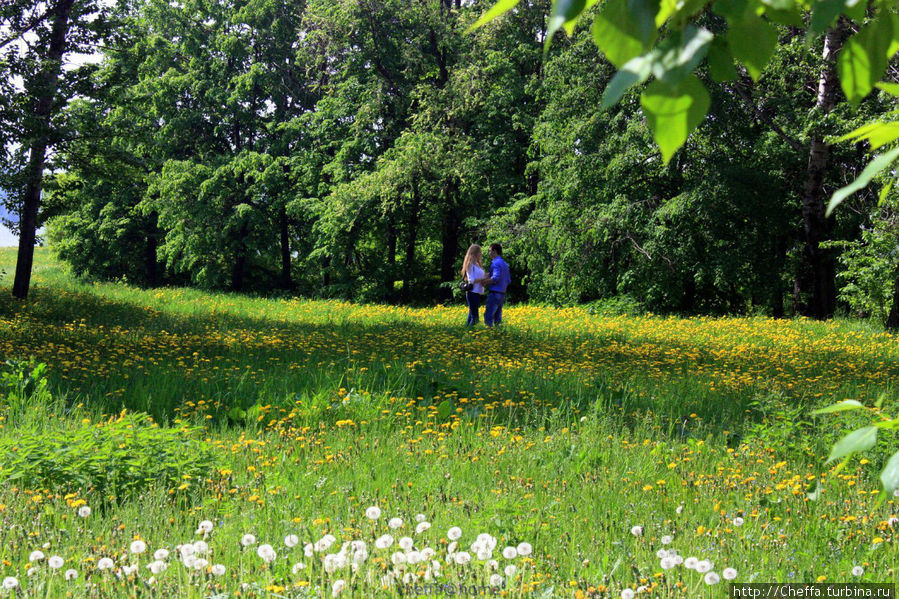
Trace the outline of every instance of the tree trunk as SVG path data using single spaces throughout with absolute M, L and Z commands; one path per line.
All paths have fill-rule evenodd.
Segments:
M 894 331 L 899 329 L 899 269 L 896 270 L 894 281 L 892 303 L 891 307 L 885 326 L 889 330 Z
M 821 248 L 820 244 L 829 237 L 831 223 L 825 216 L 825 201 L 824 178 L 829 158 L 829 146 L 824 140 L 824 132 L 819 130 L 812 133 L 807 171 L 807 176 L 802 199 L 802 214 L 804 229 L 804 243 L 803 255 L 808 271 L 808 285 L 811 296 L 804 315 L 823 320 L 833 315 L 836 304 L 835 267 L 832 253 Z M 835 66 L 836 56 L 842 47 L 848 32 L 847 21 L 841 17 L 825 36 L 822 67 L 815 110 L 822 115 L 830 112 L 835 105 L 839 84 Z
M 290 251 L 289 238 L 289 224 L 286 210 L 286 206 L 281 206 L 279 215 L 280 233 L 281 265 L 281 279 L 282 287 L 288 289 L 292 288 Z
M 460 218 L 458 204 L 458 183 L 454 180 L 447 185 L 447 208 L 444 214 L 442 228 L 442 242 L 440 274 L 441 282 L 454 281 L 454 265 L 458 252 L 460 228 Z M 441 300 L 448 301 L 452 300 L 452 289 L 442 287 L 438 295 Z
M 231 285 L 231 291 L 239 292 L 243 290 L 243 286 L 247 257 L 246 239 L 248 232 L 248 225 L 245 219 L 240 228 L 237 248 L 235 252 L 235 260 L 232 272 Z
M 65 50 L 70 13 L 74 0 L 59 0 L 53 10 L 53 21 L 49 48 L 42 66 L 42 73 L 39 79 L 38 89 L 34 90 L 35 104 L 34 108 L 35 126 L 26 173 L 26 186 L 20 218 L 20 234 L 16 270 L 12 293 L 17 299 L 26 299 L 29 290 L 36 237 L 37 219 L 41 196 L 43 171 L 50 134 L 50 117 L 53 111 L 53 103 L 57 90 L 62 58 Z

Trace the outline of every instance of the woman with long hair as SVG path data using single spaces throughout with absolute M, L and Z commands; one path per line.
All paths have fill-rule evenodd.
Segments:
M 471 290 L 465 292 L 466 300 L 469 310 L 467 325 L 472 326 L 478 323 L 479 319 L 478 311 L 484 294 L 484 288 L 483 283 L 478 282 L 484 278 L 485 274 L 482 264 L 482 247 L 476 244 L 472 244 L 469 248 L 463 261 L 462 270 L 462 279 L 475 285 Z

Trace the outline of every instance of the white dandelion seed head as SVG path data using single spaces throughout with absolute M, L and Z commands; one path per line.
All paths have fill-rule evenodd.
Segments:
M 284 543 L 286 547 L 291 548 L 295 547 L 299 542 L 298 536 L 293 534 L 288 534 L 284 539 Z
M 432 559 L 436 555 L 436 551 L 432 548 L 426 546 L 421 552 L 423 560 L 427 561 Z
M 422 522 L 426 521 L 427 517 L 423 514 L 417 514 L 415 518 L 416 522 Z
M 676 514 L 681 515 L 684 509 L 684 507 L 683 505 L 679 505 L 676 509 Z
M 851 572 L 853 576 L 854 576 L 858 577 L 863 575 L 864 573 L 864 569 L 862 566 L 856 565 L 857 566 L 853 567 Z
M 75 579 L 79 576 L 77 570 L 73 569 L 68 569 L 64 574 L 65 579 L 66 581 L 70 581 Z
M 2 587 L 7 590 L 11 590 L 15 589 L 19 587 L 19 582 L 17 578 L 10 576 L 8 576 L 3 579 L 2 583 Z
M 722 573 L 722 577 L 726 580 L 734 580 L 738 574 L 736 569 L 728 567 L 724 569 Z
M 518 554 L 516 547 L 508 546 L 502 550 L 502 556 L 506 559 L 511 560 L 516 558 Z
M 531 544 L 526 542 L 522 542 L 516 547 L 517 553 L 521 556 L 525 557 L 531 554 L 533 550 Z
M 417 525 L 415 529 L 416 533 L 420 534 L 431 528 L 431 524 L 426 521 L 422 521 L 417 524 Z
M 332 597 L 336 597 L 341 594 L 345 587 L 347 583 L 342 579 L 338 579 L 333 583 L 332 588 Z
M 642 526 L 637 525 L 632 527 L 630 531 L 633 536 L 642 536 L 644 532 L 644 530 Z
M 505 567 L 503 571 L 506 576 L 506 577 L 511 578 L 514 576 L 517 571 L 517 567 L 512 564 L 510 564 Z
M 198 571 L 201 571 L 207 568 L 209 564 L 208 560 L 201 558 L 197 558 L 194 563 L 193 568 Z
M 469 553 L 464 551 L 460 552 L 454 554 L 454 561 L 459 565 L 466 565 L 471 561 L 471 557 Z
M 226 566 L 222 564 L 216 564 L 211 567 L 211 573 L 215 576 L 221 576 L 225 574 L 226 570 Z
M 96 566 L 98 570 L 104 571 L 107 570 L 111 570 L 114 566 L 113 560 L 107 557 L 103 557 L 98 561 Z
M 257 549 L 257 554 L 261 559 L 267 563 L 274 561 L 277 555 L 273 548 L 270 544 L 261 544 Z
M 664 549 L 659 549 L 656 553 L 657 558 L 662 559 L 668 557 L 669 555 L 668 551 Z
M 719 583 L 721 579 L 719 575 L 715 572 L 709 572 L 705 574 L 704 580 L 707 585 L 711 586 Z
M 243 547 L 248 547 L 256 543 L 256 537 L 250 533 L 243 535 L 240 542 Z
M 362 549 L 355 551 L 352 555 L 352 562 L 357 565 L 363 564 L 369 557 L 368 553 L 366 549 Z
M 409 537 L 401 537 L 398 543 L 401 548 L 408 552 L 414 545 L 413 539 Z
M 59 569 L 64 565 L 64 560 L 61 556 L 55 555 L 50 557 L 48 561 L 48 566 L 52 569 Z
M 37 571 L 34 567 L 30 568 L 26 571 L 26 576 L 30 577 L 34 576 L 37 572 Z
M 450 543 L 449 544 L 447 548 L 447 552 L 450 556 L 451 555 L 455 552 L 458 546 L 458 542 L 454 541 Z
M 887 521 L 888 525 L 892 527 L 899 523 L 899 518 L 892 516 Z
M 403 520 L 398 517 L 393 517 L 388 522 L 388 526 L 392 529 L 397 529 L 403 527 Z
M 413 565 L 420 562 L 424 561 L 420 552 L 412 550 L 414 551 L 409 551 L 406 555 L 407 563 Z
M 90 516 L 91 512 L 91 508 L 88 506 L 84 505 L 79 508 L 77 514 L 82 518 L 86 518 Z
M 491 552 L 485 548 L 481 548 L 477 553 L 477 559 L 480 561 L 484 561 L 489 560 L 492 556 L 492 552 Z
M 493 574 L 489 579 L 489 585 L 494 588 L 502 586 L 504 582 L 504 578 L 498 574 Z
M 621 599 L 634 599 L 635 594 L 633 590 L 629 588 L 626 588 L 622 590 L 621 595 L 620 594 Z
M 314 548 L 313 544 L 309 543 L 305 543 L 307 544 L 304 544 L 303 550 L 305 557 L 309 558 L 313 557 L 314 553 Z
M 375 544 L 376 549 L 384 549 L 388 548 L 393 544 L 394 540 L 392 536 L 385 534 L 376 539 Z
M 195 564 L 199 558 L 195 554 L 190 554 L 182 557 L 182 561 L 183 565 L 188 568 L 193 568 Z
M 664 535 L 666 536 L 662 536 L 660 540 L 663 545 L 667 545 L 672 543 L 673 539 L 674 538 L 670 535 Z
M 130 576 L 136 573 L 138 569 L 138 565 L 126 565 L 122 567 L 122 573 L 126 576 Z
M 197 552 L 194 544 L 190 543 L 186 543 L 181 545 L 178 549 L 182 559 L 195 555 Z M 156 558 L 159 559 L 165 559 L 163 558 Z
M 204 541 L 200 540 L 193 543 L 194 551 L 196 555 L 202 555 L 208 552 L 209 548 L 208 544 Z
M 45 556 L 43 552 L 39 550 L 35 550 L 30 553 L 29 558 L 29 562 L 37 562 L 43 560 Z
M 144 553 L 146 551 L 147 547 L 145 542 L 141 540 L 134 540 L 130 545 L 130 553 L 137 555 Z
M 452 541 L 456 541 L 461 538 L 462 534 L 461 528 L 457 527 L 453 527 L 448 530 L 447 534 L 447 538 Z
M 202 520 L 199 524 L 197 529 L 199 533 L 203 534 L 207 534 L 212 531 L 214 526 L 212 521 L 208 520 Z
M 684 563 L 684 559 L 682 556 L 678 555 L 674 555 L 672 559 L 674 560 L 676 565 L 680 565 Z
M 391 560 L 394 565 L 400 565 L 405 564 L 407 559 L 405 553 L 399 552 L 394 552 L 391 556 Z
M 163 548 L 160 548 L 155 551 L 153 555 L 154 559 L 159 560 L 166 560 L 170 554 L 168 550 Z
M 733 525 L 737 527 L 743 526 L 744 522 L 745 522 L 743 518 L 738 516 L 733 519 Z
M 152 574 L 157 575 L 161 573 L 167 569 L 168 565 L 164 561 L 156 560 L 147 565 L 147 569 L 148 568 Z
M 684 567 L 688 569 L 695 570 L 699 562 L 696 557 L 688 557 L 683 561 Z
M 667 570 L 674 568 L 677 564 L 674 558 L 669 556 L 667 556 L 660 560 L 662 561 L 660 563 L 662 569 Z
M 695 570 L 700 573 L 706 573 L 711 571 L 713 566 L 712 562 L 708 560 L 701 560 L 696 565 Z
M 382 513 L 380 508 L 377 506 L 372 506 L 367 508 L 365 512 L 366 517 L 371 520 L 375 520 L 379 519 Z

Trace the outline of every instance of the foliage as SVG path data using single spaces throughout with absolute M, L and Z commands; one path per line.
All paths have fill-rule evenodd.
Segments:
M 47 365 L 31 356 L 28 360 L 20 359 L 12 359 L 6 360 L 0 374 L 0 410 L 8 420 L 14 419 L 25 411 L 31 409 L 41 409 L 47 406 L 52 398 L 48 386 L 48 380 L 46 376 Z

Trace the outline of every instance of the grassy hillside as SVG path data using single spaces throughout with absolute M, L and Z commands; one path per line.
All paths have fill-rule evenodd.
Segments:
M 412 309 L 302 300 L 269 300 L 183 289 L 141 290 L 124 285 L 79 283 L 44 249 L 38 249 L 31 299 L 19 304 L 8 295 L 9 275 L 0 286 L 0 356 L 47 363 L 47 371 L 28 378 L 35 366 L 7 366 L 6 389 L 0 444 L 1 577 L 15 577 L 27 595 L 119 596 L 123 588 L 138 596 L 303 596 L 337 591 L 345 596 L 398 595 L 401 584 L 448 583 L 501 587 L 508 596 L 615 596 L 644 587 L 658 597 L 727 592 L 676 555 L 710 561 L 717 575 L 733 567 L 737 582 L 895 580 L 894 498 L 877 504 L 876 475 L 895 438 L 840 472 L 821 471 L 822 456 L 852 418 L 811 419 L 809 408 L 852 397 L 871 405 L 899 375 L 899 346 L 893 337 L 853 322 L 778 321 L 761 318 L 598 317 L 579 309 L 508 307 L 502 330 L 464 329 L 465 308 Z M 175 547 L 204 538 L 209 547 L 198 565 Z M 37 549 L 66 560 L 58 572 L 30 554 Z M 302 547 L 331 534 L 337 539 L 331 548 L 306 554 Z M 810 502 L 805 491 L 820 478 L 825 481 L 822 499 Z M 147 569 L 159 547 L 172 553 L 155 572 Z M 12 272 L 14 250 L 0 250 L 0 267 Z M 376 548 L 374 540 L 389 533 L 395 538 L 390 548 Z M 525 555 L 501 550 L 523 543 L 534 549 Z M 135 538 L 150 546 L 146 553 L 131 552 Z M 463 531 L 455 546 L 447 531 L 455 525 Z M 364 516 L 371 505 L 383 511 L 376 521 Z M 411 537 L 414 550 L 396 546 L 402 536 Z M 212 522 L 212 532 L 197 531 L 201 519 Z M 97 568 L 104 556 L 113 560 L 112 570 Z M 253 533 L 256 543 L 244 547 L 238 540 Z M 78 576 L 67 583 L 63 572 L 71 567 Z M 402 527 L 389 528 L 391 517 L 402 518 Z M 76 514 L 86 504 L 92 512 L 83 519 Z

